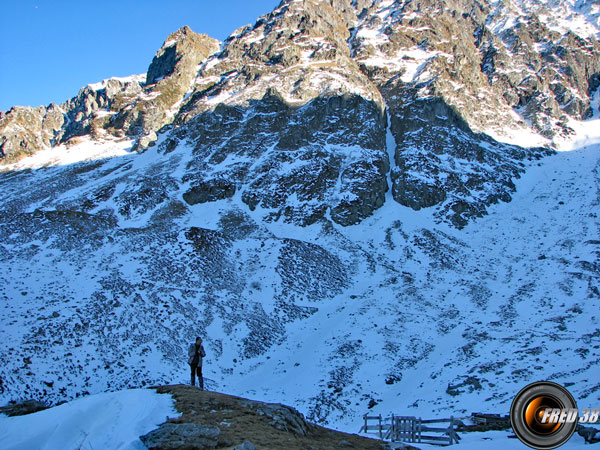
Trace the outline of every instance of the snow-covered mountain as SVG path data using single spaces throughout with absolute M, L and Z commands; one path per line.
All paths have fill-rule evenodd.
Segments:
M 291 0 L 220 43 L 185 27 L 169 36 L 143 76 L 109 80 L 86 87 L 65 104 L 34 108 L 17 107 L 0 116 L 0 147 L 4 159 L 0 180 L 5 199 L 0 206 L 1 315 L 0 403 L 34 396 L 57 402 L 83 394 L 187 380 L 186 345 L 198 334 L 205 336 L 208 388 L 294 405 L 310 419 L 355 431 L 364 411 L 431 415 L 479 411 L 506 412 L 516 392 L 528 382 L 546 378 L 565 384 L 586 407 L 600 400 L 597 374 L 600 351 L 598 316 L 598 196 L 600 51 L 596 2 Z

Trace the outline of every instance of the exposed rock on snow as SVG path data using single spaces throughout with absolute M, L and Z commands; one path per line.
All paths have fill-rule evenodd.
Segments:
M 187 423 L 176 424 L 172 423 L 164 423 L 158 428 L 139 438 L 149 450 L 169 450 L 184 449 L 211 449 L 217 446 L 220 429 L 216 426 L 210 426 Z
M 145 79 L 113 80 L 83 89 L 78 96 L 61 106 L 13 109 L 0 118 L 0 143 L 6 162 L 78 136 L 89 135 L 97 139 L 126 135 L 138 139 L 133 149 L 142 150 L 161 141 L 166 151 L 184 141 L 193 141 L 196 153 L 192 176 L 199 180 L 230 176 L 251 210 L 258 205 L 271 211 L 270 217 L 303 224 L 315 223 L 329 211 L 332 219 L 344 226 L 360 222 L 383 204 L 385 191 L 391 187 L 395 201 L 415 209 L 437 207 L 439 218 L 462 228 L 471 218 L 483 215 L 490 204 L 511 199 L 514 181 L 524 170 L 523 161 L 549 154 L 549 149 L 528 149 L 502 144 L 498 140 L 515 142 L 513 136 L 538 133 L 538 146 L 573 133 L 568 120 L 589 118 L 592 113 L 591 97 L 600 85 L 600 46 L 591 34 L 548 28 L 549 18 L 565 13 L 559 7 L 540 8 L 525 1 L 507 8 L 503 2 L 454 2 L 451 7 L 437 0 L 422 2 L 308 2 L 287 1 L 252 25 L 235 31 L 225 42 L 221 52 L 217 41 L 185 27 L 170 35 L 151 63 Z M 309 165 L 281 174 L 283 154 L 297 161 L 311 161 Z M 201 202 L 225 198 L 233 192 L 230 186 L 224 192 L 197 196 Z M 384 112 L 389 116 L 391 139 L 386 140 Z M 385 175 L 391 170 L 390 187 Z
M 15 416 L 25 415 L 41 411 L 48 408 L 48 406 L 40 401 L 32 400 L 27 401 L 11 405 L 0 407 L 0 414 L 4 414 L 10 417 Z

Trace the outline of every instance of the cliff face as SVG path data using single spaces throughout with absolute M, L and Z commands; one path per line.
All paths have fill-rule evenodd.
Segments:
M 0 118 L 1 149 L 5 162 L 66 141 L 75 136 L 108 137 L 130 136 L 136 139 L 135 150 L 155 144 L 161 129 L 170 149 L 185 139 L 193 141 L 196 150 L 188 178 L 202 181 L 192 186 L 188 200 L 223 198 L 240 189 L 249 208 L 260 206 L 271 210 L 271 216 L 299 223 L 313 223 L 330 210 L 334 221 L 347 225 L 359 222 L 383 204 L 384 194 L 389 187 L 396 202 L 415 209 L 437 206 L 438 218 L 461 228 L 471 218 L 483 215 L 488 205 L 510 199 L 514 180 L 523 170 L 523 161 L 549 154 L 548 149 L 503 145 L 522 130 L 537 133 L 539 144 L 572 134 L 568 120 L 588 118 L 592 113 L 590 98 L 600 84 L 599 46 L 594 33 L 579 35 L 549 27 L 561 12 L 524 3 L 488 2 L 360 2 L 354 1 L 287 1 L 255 23 L 234 32 L 220 48 L 217 42 L 185 27 L 169 36 L 149 67 L 146 77 L 109 81 L 86 88 L 64 105 L 34 108 L 14 108 Z M 221 164 L 228 157 L 246 160 L 233 165 Z M 287 170 L 291 159 L 297 163 L 295 169 Z
M 0 399 L 43 395 L 52 400 L 133 385 L 186 381 L 185 347 L 198 333 L 206 337 L 208 382 L 232 387 L 227 392 L 290 398 L 311 420 L 349 425 L 370 408 L 463 408 L 485 398 L 490 408 L 503 408 L 530 378 L 573 382 L 582 398 L 598 396 L 593 374 L 600 357 L 594 343 L 598 335 L 595 304 L 600 292 L 597 275 L 597 135 L 585 118 L 598 115 L 598 48 L 594 4 L 558 2 L 316 1 L 283 1 L 273 12 L 236 31 L 222 44 L 184 28 L 169 36 L 144 75 L 90 85 L 65 104 L 36 108 L 14 108 L 0 118 L 0 143 L 4 157 L 0 185 L 5 198 L 0 207 L 0 280 L 4 312 L 0 338 L 11 345 L 0 356 Z M 588 135 L 577 135 L 576 152 L 553 151 L 588 125 Z M 550 327 L 556 332 L 551 339 L 537 331 Z M 569 13 L 583 22 L 560 20 Z

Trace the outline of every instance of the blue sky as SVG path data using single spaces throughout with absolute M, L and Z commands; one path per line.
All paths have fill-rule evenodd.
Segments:
M 185 25 L 197 32 L 205 33 L 222 41 L 239 26 L 254 22 L 258 17 L 271 11 L 279 4 L 279 0 L 166 0 L 76 1 L 54 0 L 0 0 L 0 28 L 2 35 L 0 42 L 0 110 L 7 110 L 14 105 L 46 105 L 51 102 L 60 103 L 76 95 L 81 87 L 110 77 L 145 73 L 154 55 L 169 34 Z

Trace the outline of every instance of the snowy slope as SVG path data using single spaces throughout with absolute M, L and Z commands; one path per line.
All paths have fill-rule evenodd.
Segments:
M 578 122 L 561 112 L 567 97 L 551 111 L 569 125 L 552 142 L 560 153 L 528 147 L 545 140 L 520 116 L 524 111 L 488 91 L 488 79 L 452 52 L 417 47 L 424 31 L 417 26 L 428 14 L 394 11 L 398 4 L 388 1 L 375 4 L 362 22 L 312 5 L 308 22 L 298 1 L 286 4 L 223 44 L 227 51 L 205 60 L 177 115 L 177 125 L 159 134 L 156 144 L 138 155 L 129 139 L 80 137 L 79 144 L 55 146 L 2 168 L 0 186 L 4 195 L 0 212 L 0 403 L 34 397 L 54 403 L 91 393 L 187 380 L 186 345 L 198 334 L 205 336 L 207 386 L 227 393 L 294 405 L 312 420 L 355 432 L 365 411 L 430 416 L 469 414 L 472 410 L 505 413 L 518 390 L 534 380 L 549 379 L 567 385 L 581 405 L 592 406 L 600 400 L 597 374 L 600 357 L 598 314 L 598 164 L 600 153 L 597 86 L 590 121 Z M 529 76 L 531 59 L 541 63 L 539 43 L 526 40 L 530 30 L 525 26 L 520 44 L 506 59 L 520 55 L 521 72 L 511 82 L 521 89 L 521 76 Z M 413 187 L 419 203 L 410 208 L 400 204 L 396 194 Z M 495 122 L 513 146 L 492 140 L 484 124 Z M 282 92 L 269 90 L 284 67 L 291 73 Z M 408 27 L 415 36 L 394 57 L 392 41 L 408 36 Z M 471 208 L 473 213 L 454 226 L 443 219 Z M 572 97 L 585 107 L 593 91 Z M 471 44 L 476 68 L 484 49 Z M 394 39 L 382 35 L 388 25 L 398 26 Z M 479 129 L 467 121 L 484 116 Z M 587 43 L 574 52 L 583 59 Z M 430 40 L 449 49 L 453 43 Z M 489 40 L 500 49 L 504 42 Z
M 32 224 L 5 234 L 2 242 L 4 306 L 1 321 L 3 402 L 32 396 L 57 401 L 86 391 L 93 393 L 141 384 L 186 381 L 185 346 L 198 332 L 206 335 L 207 356 L 205 372 L 211 388 L 265 400 L 291 403 L 314 420 L 355 431 L 372 399 L 378 404 L 370 412 L 428 415 L 467 414 L 474 410 L 506 412 L 515 393 L 532 380 L 549 379 L 568 385 L 579 402 L 593 404 L 599 400 L 596 374 L 599 357 L 597 300 L 597 168 L 600 146 L 593 144 L 534 162 L 519 181 L 512 201 L 491 207 L 487 216 L 460 230 L 434 222 L 431 210 L 414 211 L 390 201 L 359 225 L 345 227 L 320 222 L 303 228 L 284 222 L 263 222 L 261 208 L 243 214 L 240 193 L 229 199 L 194 206 L 177 214 L 165 230 L 158 219 L 164 205 L 128 210 L 122 201 L 134 176 L 161 177 L 165 169 L 175 179 L 185 160 L 185 150 L 174 151 L 157 167 L 155 150 L 77 165 L 4 173 L 4 187 L 14 200 L 6 206 L 25 205 Z M 67 206 L 83 198 L 97 198 L 94 212 L 113 207 L 117 212 L 118 223 L 63 222 Z M 109 197 L 89 196 L 113 181 L 116 187 Z M 192 252 L 199 235 L 189 232 L 195 227 L 206 242 Z M 174 198 L 186 188 L 174 181 Z M 24 183 L 31 187 L 26 193 L 15 190 Z M 152 235 L 141 232 L 151 225 Z
M 452 447 L 453 450 L 479 450 L 484 448 L 487 450 L 501 450 L 512 449 L 525 450 L 529 448 L 514 437 L 508 437 L 515 434 L 508 432 L 495 431 L 493 432 L 485 432 L 465 433 L 461 434 L 461 440 L 459 444 L 454 444 Z M 581 436 L 575 434 L 569 441 L 560 447 L 563 450 L 589 450 L 589 446 Z M 427 444 L 412 444 L 423 450 L 433 449 L 439 449 L 439 446 Z
M 599 401 L 595 373 L 599 356 L 597 294 L 593 264 L 597 257 L 597 167 L 600 156 L 599 145 L 550 157 L 529 170 L 519 182 L 512 202 L 491 208 L 490 215 L 459 231 L 438 228 L 431 230 L 445 241 L 420 260 L 406 260 L 406 241 L 412 241 L 422 233 L 430 220 L 426 213 L 392 210 L 399 207 L 388 202 L 368 223 L 345 232 L 354 243 L 369 252 L 383 268 L 370 282 L 361 277 L 350 290 L 357 299 L 341 298 L 315 314 L 319 332 L 308 323 L 288 335 L 285 345 L 272 351 L 270 362 L 250 372 L 257 374 L 250 379 L 244 377 L 239 388 L 274 400 L 295 397 L 311 412 L 311 401 L 302 400 L 311 386 L 330 383 L 319 368 L 335 366 L 328 377 L 336 376 L 335 369 L 359 367 L 350 378 L 339 373 L 341 386 L 351 380 L 351 397 L 360 400 L 347 407 L 366 412 L 365 401 L 371 397 L 382 401 L 370 412 L 418 415 L 459 414 L 483 409 L 507 414 L 512 398 L 523 385 L 538 379 L 550 379 L 570 385 L 575 397 L 585 404 Z M 413 281 L 420 302 L 414 302 L 404 286 L 393 286 L 392 274 Z M 360 427 L 360 418 L 339 417 L 338 427 Z M 387 374 L 395 369 L 403 378 L 392 385 L 385 384 Z M 456 397 L 448 396 L 447 388 L 465 383 Z M 438 256 L 439 248 L 451 244 L 459 250 Z M 394 217 L 403 216 L 402 224 L 394 227 Z M 411 237 L 402 240 L 400 232 Z M 482 383 L 481 389 L 469 383 Z M 320 349 L 336 349 L 331 353 Z
M 139 437 L 156 428 L 169 417 L 176 417 L 180 414 L 174 409 L 174 402 L 170 395 L 159 395 L 155 391 L 138 389 L 92 395 L 46 410 L 24 416 L 8 417 L 0 414 L 0 449 L 7 450 L 42 449 L 70 450 L 87 449 L 141 450 L 146 448 Z
M 581 36 L 600 36 L 600 5 L 593 0 L 566 0 L 559 2 L 551 0 L 518 0 L 514 2 L 526 13 L 535 13 L 551 28 L 562 33 L 569 30 Z

